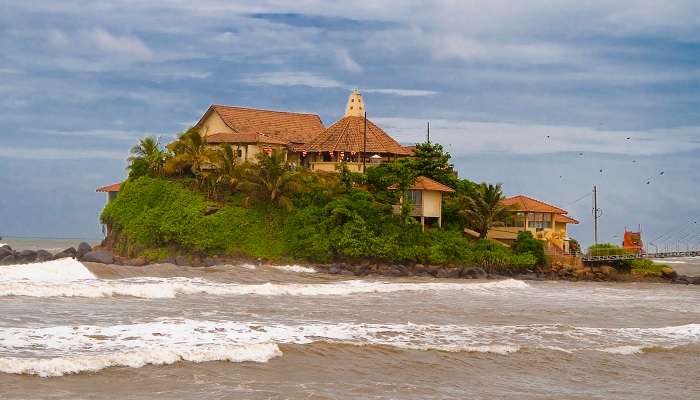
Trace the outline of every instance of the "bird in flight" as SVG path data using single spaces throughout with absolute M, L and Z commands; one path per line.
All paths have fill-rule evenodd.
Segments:
M 662 171 L 661 170 L 660 175 L 664 175 L 664 173 L 666 172 Z

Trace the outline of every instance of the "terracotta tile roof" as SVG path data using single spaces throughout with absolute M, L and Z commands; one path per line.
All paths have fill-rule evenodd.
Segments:
M 502 205 L 510 207 L 511 211 L 539 212 L 559 214 L 566 214 L 569 212 L 562 209 L 532 198 L 522 195 L 518 195 L 502 200 Z
M 419 176 L 411 187 L 410 190 L 428 190 L 445 192 L 452 193 L 456 191 L 441 183 L 424 176 Z
M 558 214 L 554 216 L 554 221 L 557 222 L 571 224 L 579 224 L 579 221 L 566 215 Z
M 305 148 L 309 151 L 314 152 L 334 151 L 357 152 L 362 152 L 364 147 L 364 118 L 355 116 L 347 116 L 342 118 L 319 135 L 306 144 Z M 411 151 L 402 146 L 376 125 L 367 119 L 367 136 L 366 151 L 374 153 L 385 153 L 397 155 L 410 155 Z
M 198 127 L 210 112 L 216 112 L 228 127 L 238 133 L 256 131 L 288 142 L 305 143 L 324 131 L 324 126 L 319 116 L 315 114 L 278 111 L 219 105 L 212 105 L 197 124 Z
M 230 143 L 252 143 L 273 144 L 286 145 L 290 142 L 261 133 L 255 132 L 243 132 L 239 133 L 221 132 L 212 134 L 206 136 L 207 143 L 211 144 Z
M 96 192 L 117 192 L 120 190 L 121 184 L 122 183 L 117 183 L 102 187 L 96 189 Z

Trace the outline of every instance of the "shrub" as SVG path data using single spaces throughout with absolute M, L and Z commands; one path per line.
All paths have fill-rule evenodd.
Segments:
M 521 231 L 518 235 L 516 240 L 512 248 L 514 253 L 519 255 L 526 254 L 532 255 L 535 259 L 537 265 L 545 265 L 546 261 L 543 242 L 534 238 L 531 232 L 527 231 Z

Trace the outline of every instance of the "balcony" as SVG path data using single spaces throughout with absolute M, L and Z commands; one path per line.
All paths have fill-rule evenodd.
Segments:
M 311 162 L 311 171 L 334 172 L 339 172 L 340 165 L 343 163 L 330 161 L 331 162 Z M 362 163 L 356 162 L 346 162 L 347 167 L 350 172 L 363 172 L 363 167 Z
M 410 216 L 413 216 L 418 217 L 423 216 L 423 205 L 414 205 L 411 211 Z M 401 213 L 401 205 L 400 204 L 396 205 L 392 205 L 393 213 L 397 215 Z

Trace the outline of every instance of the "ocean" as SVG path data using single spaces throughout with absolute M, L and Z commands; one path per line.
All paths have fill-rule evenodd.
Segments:
M 207 268 L 184 268 L 166 264 L 143 267 L 122 267 L 80 263 L 70 258 L 42 263 L 0 267 L 0 396 L 4 399 L 50 398 L 55 399 L 230 399 L 467 399 L 692 399 L 700 394 L 700 291 L 697 286 L 642 283 L 608 283 L 502 280 L 450 280 L 426 278 L 352 278 L 321 274 L 302 266 L 219 265 Z

